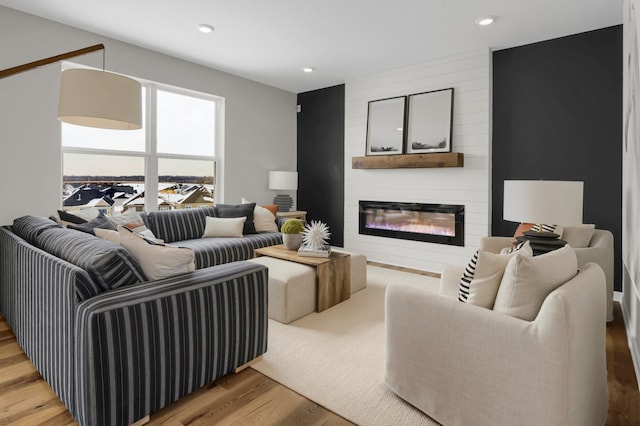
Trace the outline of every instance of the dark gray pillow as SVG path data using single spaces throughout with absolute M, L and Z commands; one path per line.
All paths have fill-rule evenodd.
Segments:
M 60 220 L 74 224 L 80 224 L 87 223 L 87 220 L 84 219 L 71 213 L 67 212 L 63 210 L 57 210 L 58 216 Z
M 146 281 L 146 277 L 135 259 L 128 251 L 119 245 L 88 234 L 64 228 L 48 229 L 41 232 L 35 245 L 51 254 L 77 266 L 85 270 L 98 285 L 105 291 L 111 289 Z
M 66 228 L 73 229 L 95 235 L 94 229 L 97 228 L 112 230 L 116 229 L 109 220 L 104 214 L 100 213 L 96 218 L 88 222 L 80 224 L 68 224 Z
M 243 234 L 257 234 L 254 223 L 254 211 L 256 204 L 255 202 L 251 203 L 233 205 L 229 204 L 215 204 L 216 216 L 220 218 L 229 218 L 246 217 L 243 229 Z

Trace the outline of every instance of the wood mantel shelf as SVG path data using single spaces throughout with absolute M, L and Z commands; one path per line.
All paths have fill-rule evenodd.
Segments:
M 352 169 L 383 169 L 406 168 L 431 168 L 460 167 L 464 167 L 464 154 L 452 152 L 450 153 L 437 153 L 419 154 L 397 155 L 385 155 L 358 157 L 352 157 Z

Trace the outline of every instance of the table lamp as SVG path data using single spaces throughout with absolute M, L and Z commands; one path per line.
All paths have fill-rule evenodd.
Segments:
M 508 180 L 504 182 L 504 200 L 503 219 L 514 222 L 539 224 L 540 232 L 530 231 L 524 233 L 524 237 L 518 237 L 522 240 L 529 240 L 535 254 L 541 254 L 563 246 L 567 243 L 559 238 L 556 233 L 542 232 L 542 224 L 567 225 L 576 225 L 582 223 L 583 207 L 583 191 L 584 183 L 576 181 Z
M 269 171 L 269 189 L 279 191 L 292 191 L 298 189 L 298 172 L 280 171 Z M 273 203 L 278 205 L 278 211 L 285 212 L 289 212 L 293 204 L 293 201 L 290 195 L 286 194 L 277 194 L 274 198 Z

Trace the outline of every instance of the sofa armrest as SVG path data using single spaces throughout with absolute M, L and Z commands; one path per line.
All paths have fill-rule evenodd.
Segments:
M 491 237 L 481 237 L 480 244 L 479 248 L 484 251 L 494 253 L 500 253 L 501 250 L 510 246 L 511 241 L 512 237 L 493 236 Z
M 251 262 L 234 262 L 152 282 L 138 284 L 99 295 L 79 305 L 77 311 L 76 334 L 76 388 L 78 404 L 76 417 L 81 425 L 100 424 L 130 424 L 216 379 L 264 353 L 267 347 L 267 268 Z
M 529 322 L 406 286 L 398 285 L 388 286 L 386 296 L 386 340 L 385 383 L 398 395 L 442 424 L 469 424 L 484 425 L 507 424 L 595 424 L 606 419 L 607 407 L 604 314 L 604 304 L 597 305 L 604 289 L 602 271 L 595 265 L 590 265 L 546 299 L 536 320 Z

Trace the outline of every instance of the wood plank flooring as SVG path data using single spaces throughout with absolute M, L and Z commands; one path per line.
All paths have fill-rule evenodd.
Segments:
M 607 366 L 608 374 L 609 406 L 608 425 L 640 425 L 640 394 L 629 347 L 620 304 L 614 301 L 614 320 L 607 325 Z
M 252 369 L 248 368 L 237 374 L 230 374 L 151 415 L 150 425 L 350 425 L 351 423 Z M 4 319 L 0 316 L 0 425 L 71 425 L 76 424 L 68 411 L 41 377 L 17 344 L 15 337 Z M 607 360 L 610 404 L 607 425 L 640 425 L 640 398 L 619 303 L 614 303 L 615 320 L 607 325 Z

